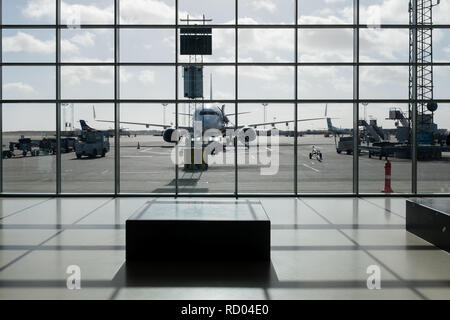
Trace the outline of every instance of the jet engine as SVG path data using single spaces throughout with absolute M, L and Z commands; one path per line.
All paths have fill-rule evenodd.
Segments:
M 247 127 L 240 129 L 238 132 L 238 138 L 240 142 L 245 143 L 247 143 L 256 140 L 257 136 L 255 129 L 248 127 Z
M 166 142 L 171 143 L 175 143 L 180 139 L 176 139 L 176 133 L 174 134 L 175 131 L 177 131 L 173 128 L 168 128 L 164 130 L 163 135 L 163 140 Z

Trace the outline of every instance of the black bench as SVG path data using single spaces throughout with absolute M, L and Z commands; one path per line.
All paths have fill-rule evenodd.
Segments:
M 450 198 L 420 198 L 416 199 L 407 200 L 406 205 L 406 227 L 407 231 L 411 232 L 427 241 L 444 250 L 450 253 Z
M 270 261 L 270 221 L 259 201 L 233 200 L 213 200 L 209 201 L 195 200 L 155 200 L 149 202 L 140 210 L 131 216 L 126 222 L 126 262 L 139 261 Z

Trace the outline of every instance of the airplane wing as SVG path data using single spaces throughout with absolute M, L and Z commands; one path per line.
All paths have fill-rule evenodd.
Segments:
M 147 127 L 159 127 L 164 129 L 172 127 L 171 125 L 165 125 L 153 123 L 149 123 L 133 122 L 123 121 L 119 121 L 120 124 L 137 125 L 142 125 Z M 194 129 L 190 126 L 178 126 L 179 129 L 185 129 L 189 131 L 191 131 Z M 95 119 L 95 121 L 102 122 L 114 123 L 114 121 L 110 120 L 103 120 Z
M 151 127 L 155 127 L 164 128 L 164 129 L 172 127 L 172 125 L 168 125 L 153 123 L 135 122 L 123 121 L 119 121 L 120 124 L 135 125 L 142 125 L 147 127 L 147 128 Z M 105 120 L 97 119 L 96 116 L 95 109 L 93 106 L 93 110 L 94 120 L 98 122 L 112 123 L 116 122 L 113 120 Z M 179 126 L 177 127 L 181 129 L 192 130 L 192 127 L 183 126 Z
M 238 128 L 242 128 L 246 126 L 255 128 L 261 126 L 269 125 L 273 126 L 276 124 L 283 124 L 292 123 L 296 121 L 294 120 L 289 120 L 285 121 L 276 121 L 261 123 L 248 124 L 246 125 L 238 126 Z M 321 118 L 298 119 L 297 122 L 312 121 L 325 119 L 324 117 L 320 117 Z

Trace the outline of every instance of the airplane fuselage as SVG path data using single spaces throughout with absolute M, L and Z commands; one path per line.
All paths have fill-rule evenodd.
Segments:
M 198 123 L 202 123 L 203 132 L 210 129 L 216 129 L 222 132 L 226 129 L 226 125 L 228 120 L 219 107 L 215 106 L 201 106 L 196 108 L 193 115 L 193 120 Z

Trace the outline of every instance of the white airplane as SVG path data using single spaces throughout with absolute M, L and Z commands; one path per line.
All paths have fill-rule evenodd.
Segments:
M 264 126 L 269 125 L 273 127 L 277 124 L 287 124 L 295 122 L 296 120 L 276 121 L 257 123 L 253 123 L 245 125 L 234 126 L 229 119 L 229 116 L 236 115 L 233 113 L 225 113 L 225 104 L 220 108 L 214 105 L 210 106 L 204 106 L 197 106 L 193 113 L 194 114 L 178 114 L 192 116 L 193 123 L 202 123 L 203 132 L 212 129 L 218 130 L 225 136 L 227 128 L 228 129 L 244 132 L 245 136 L 250 137 L 250 141 L 255 140 L 257 135 L 254 129 Z M 120 121 L 120 124 L 133 125 L 141 125 L 147 128 L 151 127 L 162 128 L 164 129 L 162 137 L 165 142 L 174 143 L 178 141 L 173 141 L 172 136 L 176 128 L 172 125 L 148 122 L 142 122 Z M 194 131 L 193 126 L 178 126 L 179 129 L 184 129 L 191 133 Z M 297 122 L 321 120 L 325 119 L 321 117 L 319 118 L 298 119 Z M 103 122 L 114 123 L 113 120 L 96 119 L 95 110 L 94 108 L 94 120 L 98 122 Z M 237 113 L 242 114 L 249 112 Z

